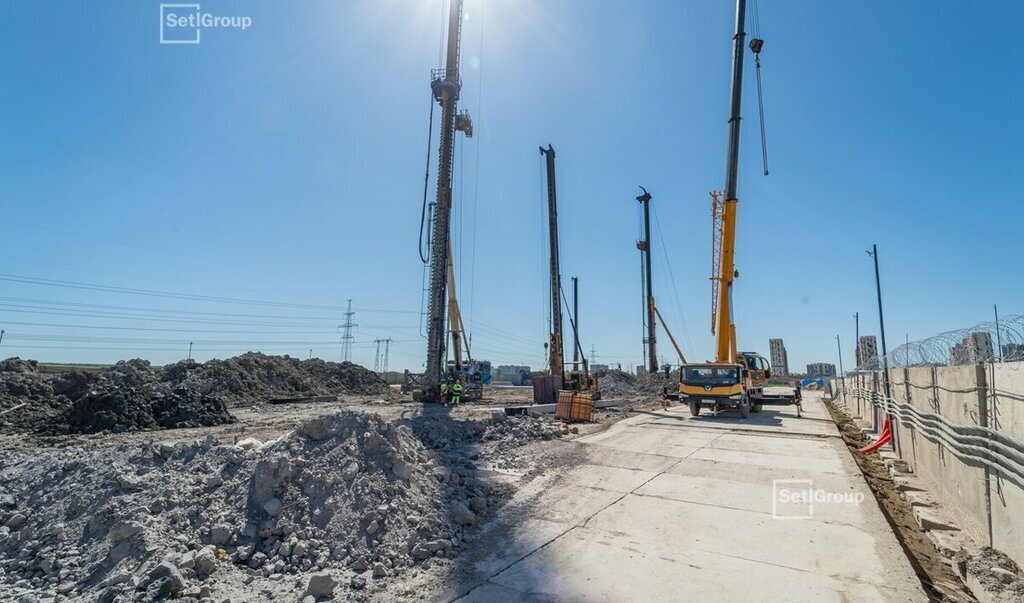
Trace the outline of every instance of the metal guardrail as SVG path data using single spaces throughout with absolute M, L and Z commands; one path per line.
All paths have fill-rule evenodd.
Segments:
M 440 68 L 442 69 L 431 69 L 431 81 L 443 80 L 450 81 L 461 87 L 461 75 L 457 72 L 453 73 L 450 78 L 447 69 Z

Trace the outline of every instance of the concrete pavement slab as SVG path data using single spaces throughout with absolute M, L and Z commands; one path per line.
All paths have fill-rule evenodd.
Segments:
M 670 601 L 693 600 L 720 601 L 880 601 L 891 600 L 897 593 L 885 587 L 863 582 L 855 577 L 832 576 L 739 558 L 688 551 L 683 547 L 653 550 L 625 536 L 609 534 L 586 528 L 577 528 L 542 550 L 494 578 L 493 582 L 509 589 L 538 596 L 547 596 L 559 601 Z M 593 567 L 615 568 L 613 572 L 593 573 Z M 579 580 L 585 574 L 589 579 Z
M 646 482 L 657 476 L 659 472 L 620 468 L 588 463 L 567 470 L 562 475 L 564 482 L 572 485 L 613 491 L 624 494 L 634 490 Z
M 757 429 L 736 417 L 729 422 L 720 417 L 710 429 L 673 411 L 647 414 L 619 421 L 605 432 L 576 440 L 581 463 L 554 476 L 543 476 L 524 486 L 502 513 L 508 515 L 505 538 L 476 563 L 477 578 L 459 584 L 464 601 L 673 601 L 686 600 L 927 601 L 922 585 L 834 427 L 829 430 L 783 413 L 758 417 Z M 810 519 L 778 519 L 778 492 L 772 488 L 775 479 L 803 480 L 804 488 L 819 489 L 836 495 L 865 494 L 861 505 L 848 498 L 815 503 Z M 805 416 L 812 418 L 826 411 L 812 395 Z M 808 510 L 799 499 L 782 510 L 794 514 Z
M 720 461 L 737 464 L 745 464 L 775 468 L 779 467 L 784 468 L 802 470 L 818 473 L 844 473 L 843 465 L 839 458 L 831 455 L 825 458 L 796 457 L 788 455 L 738 451 L 709 448 L 703 448 L 691 454 L 689 458 L 703 460 Z

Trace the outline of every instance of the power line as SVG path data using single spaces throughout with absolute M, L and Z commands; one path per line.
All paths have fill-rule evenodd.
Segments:
M 69 328 L 103 330 L 143 331 L 158 332 L 189 333 L 249 334 L 282 334 L 286 335 L 303 334 L 329 334 L 335 331 L 328 328 L 315 331 L 298 331 L 291 329 L 280 331 L 230 330 L 192 329 L 175 329 L 140 327 L 123 327 L 103 325 L 66 324 L 54 323 L 45 323 L 10 321 L 4 321 L 7 325 L 36 326 L 55 328 Z
M 33 285 L 96 291 L 173 299 L 184 299 L 209 302 L 287 308 L 337 311 L 342 309 L 334 306 L 267 301 L 244 298 L 236 298 L 183 293 L 146 289 L 141 289 L 89 283 L 4 274 L 0 274 L 0 281 L 12 282 Z M 388 313 L 415 313 L 414 311 L 377 309 L 373 312 Z
M 228 303 L 274 307 L 326 310 L 339 310 L 340 308 L 330 306 L 263 301 L 243 298 L 236 298 L 180 293 L 164 291 L 122 287 L 49 279 L 0 274 L 0 281 L 14 282 L 18 283 L 45 286 L 116 293 L 174 299 L 184 299 L 222 303 Z

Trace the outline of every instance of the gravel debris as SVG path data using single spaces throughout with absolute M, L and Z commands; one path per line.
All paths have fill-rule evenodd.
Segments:
M 284 438 L 253 446 L 221 444 L 210 437 L 190 442 L 127 444 L 95 450 L 75 448 L 11 451 L 0 459 L 0 600 L 36 600 L 61 595 L 77 601 L 157 601 L 169 598 L 253 600 L 302 600 L 307 597 L 359 598 L 377 590 L 381 582 L 441 570 L 477 536 L 480 525 L 505 503 L 514 487 L 492 475 L 496 467 L 512 473 L 529 471 L 533 459 L 516 449 L 536 441 L 558 438 L 562 427 L 549 419 L 496 415 L 480 420 L 456 420 L 446 416 L 429 415 L 391 421 L 372 413 L 344 410 L 305 421 Z

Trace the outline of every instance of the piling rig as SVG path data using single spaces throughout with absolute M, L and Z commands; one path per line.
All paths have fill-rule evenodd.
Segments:
M 431 71 L 431 88 L 434 100 L 441 106 L 441 117 L 436 199 L 433 212 L 430 241 L 426 370 L 419 384 L 420 388 L 413 396 L 422 402 L 440 402 L 440 384 L 447 376 L 445 340 L 446 336 L 446 321 L 459 318 L 446 316 L 447 296 L 451 258 L 450 226 L 452 201 L 452 173 L 454 158 L 456 132 L 462 132 L 471 139 L 473 131 L 472 122 L 468 114 L 458 111 L 458 103 L 461 87 L 459 68 L 463 0 L 450 0 L 445 68 Z
M 548 402 L 548 394 L 555 394 L 557 400 L 567 399 L 579 404 L 592 406 L 594 400 L 600 399 L 597 380 L 589 374 L 589 365 L 580 348 L 577 317 L 570 312 L 570 322 L 573 332 L 574 360 L 569 371 L 565 370 L 562 316 L 562 300 L 564 296 L 561 283 L 558 231 L 557 193 L 555 173 L 555 151 L 549 143 L 548 148 L 538 147 L 545 159 L 549 225 L 549 271 L 551 299 L 551 329 L 548 346 L 550 378 L 553 387 L 540 389 L 535 388 L 535 402 Z M 573 308 L 575 313 L 578 305 L 574 299 Z M 562 412 L 556 408 L 556 417 Z

